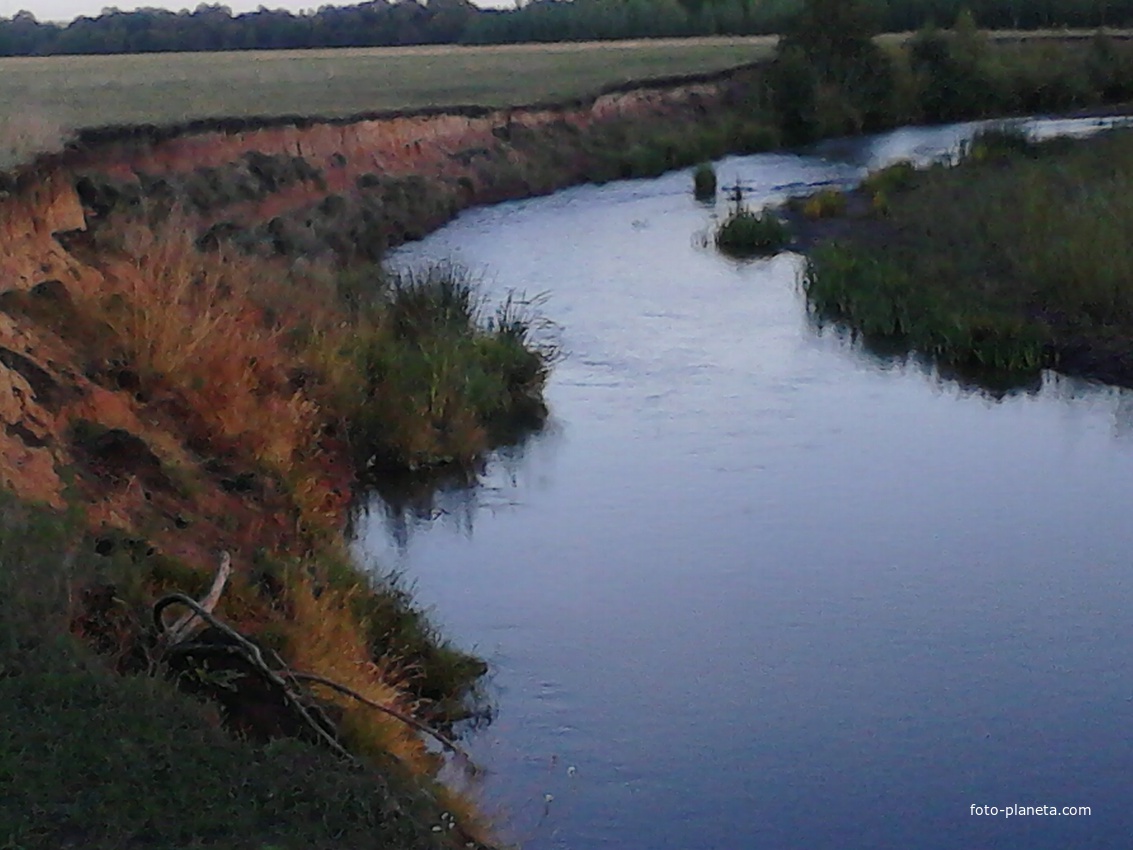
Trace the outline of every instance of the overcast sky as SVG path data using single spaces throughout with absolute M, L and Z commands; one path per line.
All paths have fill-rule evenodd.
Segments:
M 97 16 L 103 8 L 111 6 L 126 10 L 142 7 L 163 7 L 178 11 L 183 8 L 192 9 L 199 5 L 199 0 L 188 3 L 166 2 L 139 2 L 104 0 L 0 0 L 0 17 L 10 18 L 23 8 L 30 11 L 41 21 L 56 21 L 65 22 L 81 15 Z M 238 0 L 225 1 L 215 0 L 230 7 L 235 13 L 255 10 L 262 5 L 271 9 L 282 8 L 294 11 L 317 8 L 322 5 L 355 5 L 351 2 L 338 2 L 331 0 Z M 473 0 L 478 5 L 484 7 L 510 7 L 514 5 L 513 0 Z

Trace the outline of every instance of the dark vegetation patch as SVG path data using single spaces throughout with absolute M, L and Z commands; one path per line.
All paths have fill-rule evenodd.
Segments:
M 698 200 L 707 201 L 714 201 L 717 193 L 717 177 L 714 167 L 709 163 L 703 163 L 695 169 L 693 176 L 693 183 L 694 195 Z
M 789 243 L 789 233 L 787 227 L 776 212 L 770 209 L 752 210 L 744 203 L 739 187 L 735 187 L 731 209 L 728 214 L 718 225 L 713 236 L 714 243 L 718 250 L 733 257 L 742 258 L 775 255 Z
M 163 470 L 161 461 L 141 438 L 121 428 L 105 428 L 101 424 L 87 420 L 77 420 L 71 426 L 71 445 L 80 465 L 101 481 L 121 485 L 133 477 L 150 487 L 165 489 L 170 486 L 170 482 Z

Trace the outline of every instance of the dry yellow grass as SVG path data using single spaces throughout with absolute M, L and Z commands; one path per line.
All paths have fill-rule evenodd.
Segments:
M 24 164 L 40 154 L 57 152 L 63 149 L 67 134 L 59 123 L 32 107 L 25 111 L 10 110 L 0 117 L 0 172 Z
M 314 401 L 288 385 L 288 368 L 294 358 L 284 347 L 290 316 L 276 315 L 270 322 L 253 297 L 259 280 L 274 270 L 249 258 L 199 252 L 175 221 L 157 230 L 131 225 L 122 235 L 121 249 L 104 259 L 101 286 L 86 294 L 89 310 L 108 325 L 143 384 L 152 391 L 170 389 L 178 393 L 211 437 L 240 446 L 266 469 L 285 479 L 316 451 L 320 412 Z
M 294 669 L 328 678 L 354 690 L 366 698 L 409 715 L 414 714 L 415 702 L 396 685 L 400 675 L 393 659 L 374 662 L 357 621 L 351 611 L 350 592 L 325 590 L 316 596 L 308 580 L 298 579 L 289 586 L 288 601 L 291 617 L 288 623 L 287 661 Z M 324 696 L 339 705 L 344 711 L 341 727 L 351 751 L 378 758 L 390 753 L 417 774 L 432 775 L 440 765 L 439 758 L 428 750 L 419 734 L 403 722 L 324 687 Z

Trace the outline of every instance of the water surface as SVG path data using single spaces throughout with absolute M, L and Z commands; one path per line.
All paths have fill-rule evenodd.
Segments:
M 490 773 L 481 792 L 510 835 L 529 848 L 900 850 L 1120 848 L 1133 836 L 1133 571 L 1133 524 L 1128 517 L 1133 478 L 1133 395 L 1047 375 L 1039 390 L 996 396 L 959 386 L 914 363 L 878 358 L 809 320 L 797 282 L 800 257 L 736 263 L 697 245 L 714 212 L 692 200 L 688 172 L 582 189 L 473 212 L 397 256 L 398 263 L 450 256 L 489 272 L 492 290 L 546 291 L 567 352 L 548 390 L 553 419 L 546 432 L 492 458 L 477 488 L 451 487 L 414 511 L 373 503 L 358 544 L 385 565 L 405 570 L 445 633 L 490 659 L 499 717 L 471 743 Z M 875 139 L 828 143 L 804 155 L 768 154 L 718 162 L 721 185 L 742 182 L 753 204 L 823 185 L 845 185 L 888 160 L 945 156 L 972 128 L 904 129 Z M 1090 805 L 1091 817 L 972 817 L 971 805 Z

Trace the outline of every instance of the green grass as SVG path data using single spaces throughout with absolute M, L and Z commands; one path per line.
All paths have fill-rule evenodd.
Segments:
M 216 711 L 179 692 L 161 678 L 116 675 L 66 632 L 77 601 L 70 595 L 86 578 L 129 578 L 107 574 L 107 562 L 82 545 L 77 519 L 25 506 L 0 493 L 0 846 L 21 850 L 71 848 L 94 850 L 128 847 L 224 848 L 423 848 L 452 846 L 452 833 L 432 829 L 447 822 L 434 784 L 414 778 L 392 761 L 377 766 L 349 768 L 324 750 L 292 740 L 259 745 L 231 737 L 220 728 Z
M 738 201 L 725 220 L 717 227 L 714 237 L 715 246 L 722 252 L 734 257 L 768 256 L 779 252 L 787 244 L 789 236 L 786 226 L 775 212 L 768 210 L 752 211 Z
M 55 150 L 74 129 L 123 124 L 172 124 L 207 118 L 291 115 L 341 117 L 376 111 L 464 105 L 507 106 L 584 97 L 605 86 L 653 78 L 712 72 L 773 57 L 777 38 L 758 36 L 472 47 L 446 45 L 394 48 L 358 48 L 325 50 L 0 58 L 0 100 L 6 107 L 0 121 L 0 158 L 23 160 L 29 150 Z M 1056 42 L 1089 40 L 1089 33 L 995 34 L 994 40 Z M 881 43 L 894 47 L 908 39 L 906 34 L 882 35 Z
M 375 269 L 355 274 L 354 291 L 366 291 L 355 276 L 369 274 L 370 302 L 362 300 L 356 333 L 349 339 L 347 357 L 355 364 L 341 390 L 354 445 L 364 468 L 415 469 L 449 463 L 468 463 L 502 436 L 513 434 L 519 422 L 537 426 L 546 414 L 542 391 L 557 353 L 550 324 L 538 314 L 536 303 L 512 294 L 492 310 L 485 303 L 479 281 L 463 267 L 441 263 L 413 271 L 385 274 Z
M 876 179 L 866 184 L 886 184 L 885 208 L 855 222 L 850 241 L 822 247 L 812 254 L 803 285 L 819 318 L 843 321 L 868 338 L 901 342 L 948 365 L 1026 374 L 1045 366 L 1123 382 L 1133 379 L 1124 361 L 1133 339 L 1133 248 L 1127 235 L 1133 231 L 1133 135 L 1123 130 L 1090 140 L 1036 144 L 1004 132 L 985 134 L 968 147 L 969 154 L 956 168 L 937 167 L 912 175 L 904 168 L 898 180 Z
M 717 71 L 771 56 L 776 39 L 757 37 L 478 47 L 443 46 L 296 51 L 259 51 L 216 53 L 9 58 L 0 59 L 0 99 L 8 116 L 0 126 L 0 138 L 9 133 L 22 139 L 54 138 L 71 129 L 118 124 L 172 124 L 208 117 L 289 115 L 343 117 L 366 112 L 464 105 L 507 106 L 584 97 L 607 85 L 651 78 Z

